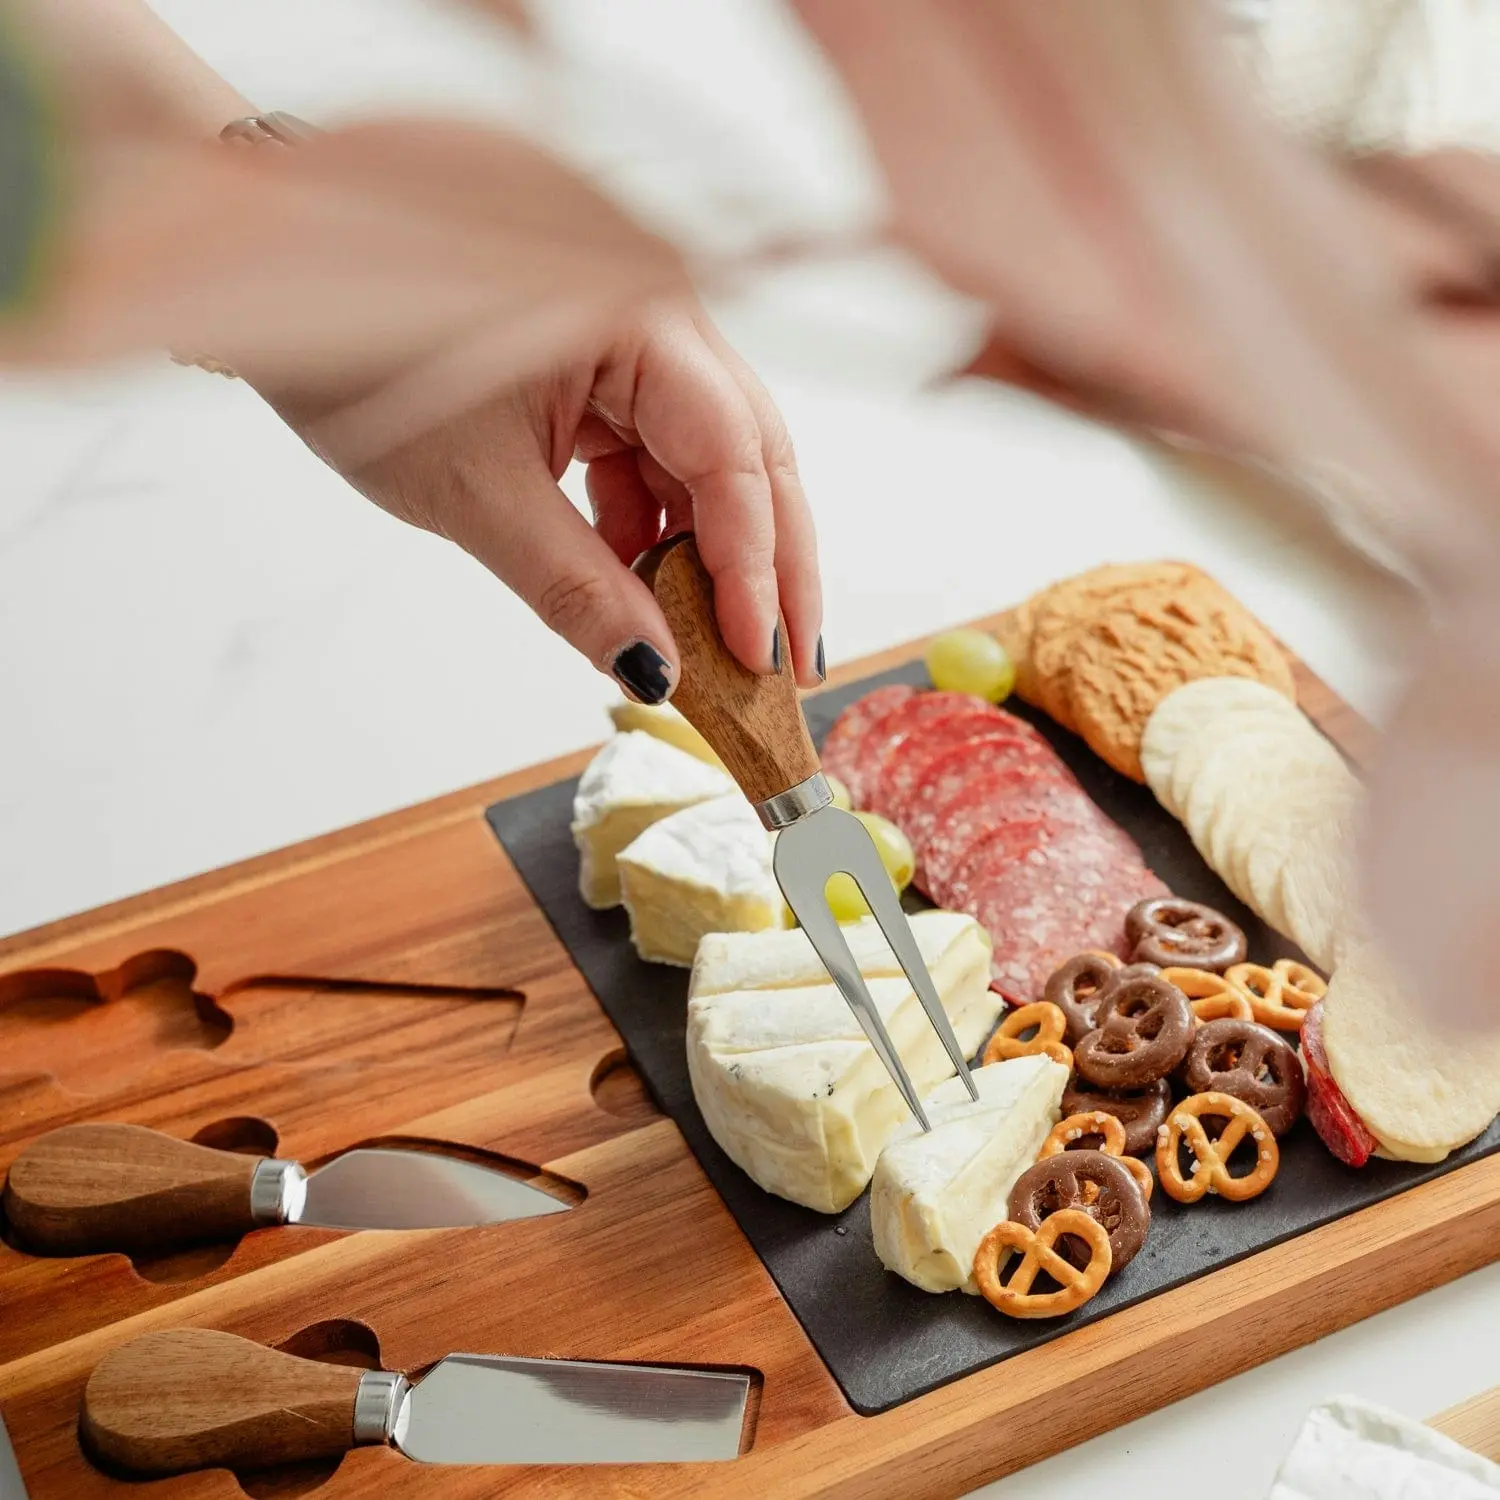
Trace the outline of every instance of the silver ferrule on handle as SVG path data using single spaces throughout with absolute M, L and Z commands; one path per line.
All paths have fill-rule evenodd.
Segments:
M 823 773 L 819 772 L 785 791 L 754 805 L 755 809 L 765 828 L 775 831 L 788 827 L 808 815 L 832 804 L 833 794 Z
M 257 1163 L 250 1185 L 250 1211 L 256 1225 L 272 1226 L 298 1222 L 305 1205 L 307 1189 L 307 1174 L 298 1162 L 266 1158 Z
M 363 1373 L 357 1387 L 353 1415 L 353 1441 L 355 1445 L 387 1444 L 395 1436 L 398 1417 L 409 1386 L 405 1377 L 399 1373 L 376 1370 Z

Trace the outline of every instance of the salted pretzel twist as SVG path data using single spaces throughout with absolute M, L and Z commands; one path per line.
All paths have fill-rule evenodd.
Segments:
M 1260 1195 L 1273 1181 L 1279 1166 L 1279 1150 L 1274 1135 L 1254 1108 L 1227 1093 L 1210 1092 L 1190 1096 L 1173 1108 L 1159 1134 L 1156 1156 L 1157 1173 L 1165 1193 L 1180 1203 L 1194 1203 L 1211 1193 L 1237 1203 Z M 1231 1155 L 1248 1134 L 1253 1140 L 1257 1154 L 1254 1169 L 1242 1176 L 1232 1176 L 1227 1165 Z M 1195 1159 L 1188 1177 L 1183 1177 L 1179 1164 L 1179 1147 L 1185 1143 Z M 1206 1117 L 1224 1119 L 1224 1129 L 1217 1139 L 1210 1139 L 1202 1120 Z
M 1001 1222 L 989 1231 L 977 1249 L 972 1272 L 983 1296 L 1003 1314 L 1027 1319 L 1059 1316 L 1077 1309 L 1099 1291 L 1110 1272 L 1112 1257 L 1108 1232 L 1093 1217 L 1079 1209 L 1062 1209 L 1048 1216 L 1035 1231 L 1012 1221 Z M 1075 1267 L 1056 1250 L 1056 1242 L 1066 1234 L 1086 1243 L 1090 1255 L 1083 1268 Z M 1058 1291 L 1033 1294 L 1030 1289 L 1043 1271 L 1058 1283 Z M 1023 1257 L 1008 1281 L 1001 1283 L 1000 1270 L 1014 1252 Z
M 1308 1010 L 1327 994 L 1327 983 L 1308 966 L 1291 959 L 1280 959 L 1269 968 L 1251 963 L 1238 964 L 1227 970 L 1225 977 L 1249 1002 L 1254 1020 L 1272 1028 L 1299 1032 Z
M 1120 1160 L 1135 1180 L 1144 1200 L 1150 1202 L 1154 1181 L 1151 1171 L 1142 1161 L 1126 1154 L 1126 1131 L 1122 1121 L 1101 1109 L 1073 1114 L 1059 1121 L 1044 1140 L 1037 1159 L 1042 1160 L 1068 1151 L 1080 1140 L 1097 1135 L 1101 1142 L 1095 1149 Z
M 1254 1019 L 1251 1003 L 1247 996 L 1224 976 L 1211 971 L 1174 966 L 1162 969 L 1162 977 L 1172 983 L 1188 997 L 1196 1027 L 1208 1021 L 1228 1018 L 1244 1020 Z
M 1063 1042 L 1067 1022 L 1063 1011 L 1056 1005 L 1044 1000 L 1020 1006 L 1006 1015 L 987 1045 L 982 1058 L 983 1064 L 1041 1053 L 1071 1070 L 1073 1066 L 1073 1053 Z M 1021 1034 L 1034 1028 L 1035 1033 L 1024 1040 Z

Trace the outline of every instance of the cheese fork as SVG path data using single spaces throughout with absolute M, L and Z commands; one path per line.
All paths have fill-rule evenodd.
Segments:
M 785 898 L 922 1129 L 931 1129 L 919 1096 L 893 1044 L 825 896 L 826 882 L 838 872 L 854 879 L 972 1099 L 979 1097 L 962 1051 L 872 838 L 860 820 L 836 807 L 801 713 L 789 651 L 776 674 L 764 676 L 750 672 L 730 654 L 716 624 L 712 581 L 702 563 L 692 533 L 680 533 L 651 548 L 634 565 L 663 610 L 678 645 L 683 670 L 672 702 L 712 747 L 756 809 L 764 825 L 777 834 L 772 867 Z

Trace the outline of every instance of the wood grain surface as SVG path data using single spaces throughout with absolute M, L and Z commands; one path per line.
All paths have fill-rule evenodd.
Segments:
M 1500 1386 L 1496 1386 L 1465 1401 L 1429 1420 L 1429 1424 L 1453 1439 L 1492 1461 L 1500 1463 Z
M 139 1493 L 86 1459 L 77 1430 L 84 1383 L 110 1350 L 153 1329 L 214 1328 L 323 1360 L 417 1373 L 452 1350 L 727 1366 L 756 1372 L 757 1406 L 747 1452 L 730 1465 L 439 1469 L 375 1448 L 275 1476 L 207 1470 L 150 1485 L 172 1499 L 313 1493 L 342 1497 L 618 1496 L 947 1497 L 1045 1457 L 1493 1260 L 1500 1251 L 1500 1158 L 1491 1157 L 872 1418 L 854 1415 L 672 1124 L 652 1112 L 609 1024 L 482 821 L 487 804 L 579 771 L 589 750 L 415 808 L 0 942 L 0 1170 L 43 1131 L 82 1120 L 130 1121 L 218 1147 L 318 1160 L 381 1139 L 436 1143 L 541 1179 L 576 1204 L 567 1214 L 470 1230 L 347 1234 L 297 1228 L 266 1229 L 162 1264 L 119 1254 L 45 1259 L 0 1243 L 0 1407 L 34 1500 L 85 1500 Z M 1301 667 L 1300 698 L 1313 719 L 1356 760 L 1371 746 L 1367 725 Z M 920 640 L 833 673 L 835 683 L 882 671 L 921 652 Z

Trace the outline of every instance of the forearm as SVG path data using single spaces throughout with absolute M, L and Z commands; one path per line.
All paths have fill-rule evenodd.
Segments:
M 46 44 L 57 47 L 59 55 L 76 61 L 97 59 L 107 64 L 107 74 L 150 98 L 156 119 L 164 127 L 211 139 L 230 121 L 256 112 L 254 106 L 183 41 L 144 0 L 19 0 L 19 12 Z M 79 76 L 90 77 L 90 70 L 82 69 Z

